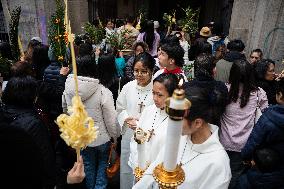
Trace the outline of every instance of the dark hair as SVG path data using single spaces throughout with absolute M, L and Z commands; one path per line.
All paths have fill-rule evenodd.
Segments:
M 222 23 L 216 23 L 214 22 L 212 30 L 212 34 L 216 34 L 214 35 L 218 36 L 223 39 L 226 37 L 223 31 L 223 27 Z
M 241 52 L 245 49 L 245 45 L 244 44 L 241 40 L 237 39 L 230 41 L 227 46 L 227 49 L 230 51 L 236 51 Z
M 38 41 L 36 40 L 31 40 L 28 45 L 27 50 L 25 53 L 25 60 L 29 62 L 30 63 L 32 63 L 32 59 L 33 53 L 35 47 L 43 45 Z
M 179 45 L 180 44 L 179 39 L 176 35 L 170 35 L 164 38 L 164 39 L 160 41 L 160 46 L 162 46 L 164 44 L 169 44 L 169 43 L 173 45 Z
M 135 54 L 136 47 L 137 48 L 139 46 L 141 46 L 143 48 L 144 52 L 148 51 L 148 47 L 147 44 L 141 41 L 137 41 L 139 42 L 134 43 L 132 48 Z
M 151 21 L 147 21 L 145 27 L 145 33 L 143 39 L 143 40 L 148 46 L 150 50 L 152 50 L 154 41 L 155 40 L 154 27 L 154 23 Z
M 281 92 L 283 96 L 284 94 L 284 78 L 281 78 L 280 80 L 276 82 L 276 94 L 279 94 Z M 284 97 L 283 98 L 284 100 Z
M 81 76 L 89 77 L 94 78 L 96 78 L 97 74 L 96 64 L 94 63 L 92 58 L 89 56 L 85 56 L 77 58 L 78 75 Z
M 80 43 L 79 50 L 79 56 L 82 57 L 86 55 L 90 55 L 91 57 L 93 50 L 93 48 L 91 44 L 87 43 L 82 43 L 81 45 Z
M 212 54 L 212 45 L 206 41 L 204 41 L 204 38 L 199 38 L 195 40 L 193 45 L 192 46 L 191 50 L 190 48 L 190 53 L 192 54 L 191 56 L 195 58 L 200 54 L 203 53 Z
M 31 76 L 35 76 L 35 75 L 32 65 L 26 61 L 20 61 L 16 62 L 16 63 L 12 65 L 11 69 L 11 73 L 12 77 L 16 77 Z
M 153 83 L 158 82 L 164 85 L 170 97 L 173 93 L 176 88 L 178 88 L 178 77 L 174 74 L 168 74 L 164 73 L 156 77 L 153 81 Z
M 253 73 L 253 67 L 249 62 L 245 60 L 240 59 L 235 61 L 234 61 L 230 71 L 229 82 L 231 84 L 229 92 L 229 103 L 234 102 L 238 102 L 236 101 L 240 98 L 240 106 L 241 108 L 245 107 L 247 103 L 249 100 L 250 94 L 251 92 L 256 90 L 257 89 L 255 83 L 255 81 Z M 242 91 L 240 97 L 239 96 L 239 92 L 240 88 Z M 241 84 L 242 84 L 242 88 L 241 89 Z
M 165 40 L 161 45 L 161 50 L 163 50 L 167 54 L 169 58 L 171 58 L 175 60 L 175 65 L 179 67 L 182 67 L 184 64 L 184 58 L 183 60 L 184 54 L 184 50 L 180 45 L 178 37 L 174 36 L 170 38 Z
M 99 79 L 101 84 L 108 88 L 113 82 L 113 80 L 116 76 L 117 70 L 116 71 L 115 61 L 115 57 L 112 55 L 102 55 L 98 60 L 98 69 L 97 67 L 98 73 L 98 79 Z
M 265 76 L 270 64 L 276 65 L 275 64 L 275 62 L 273 60 L 269 59 L 262 59 L 258 61 L 256 65 L 255 63 L 255 73 L 256 79 L 261 80 L 265 80 Z
M 97 27 L 101 24 L 100 23 L 99 19 L 94 19 L 93 21 L 93 25 L 96 27 Z
M 115 27 L 118 28 L 124 25 L 124 21 L 120 19 L 117 19 L 115 22 Z
M 256 49 L 252 50 L 252 52 L 250 54 L 251 56 L 254 52 L 259 54 L 260 55 L 260 59 L 262 59 L 263 55 L 263 53 L 261 49 Z
M 149 53 L 145 52 L 141 53 L 135 57 L 133 65 L 133 71 L 134 69 L 134 65 L 135 67 L 136 63 L 140 61 L 141 63 L 142 61 L 143 66 L 147 68 L 152 72 L 153 72 L 155 65 L 155 60 Z
M 190 100 L 191 104 L 191 109 L 190 107 L 189 114 L 185 117 L 189 120 L 192 121 L 198 118 L 202 118 L 205 122 L 210 123 L 215 123 L 217 119 L 218 121 L 223 113 L 224 113 L 225 109 L 226 100 L 227 100 L 226 96 L 223 92 L 219 87 L 218 85 L 213 85 L 206 87 L 202 86 L 198 84 L 192 85 L 188 82 L 184 84 L 185 94 L 187 99 Z
M 135 18 L 136 17 L 131 16 L 127 15 L 129 16 L 126 16 L 125 21 L 128 23 L 134 24 Z
M 257 167 L 261 172 L 266 173 L 276 171 L 278 167 L 278 162 L 281 161 L 280 156 L 277 152 L 271 149 L 267 148 L 263 148 L 261 149 L 256 149 L 253 154 L 253 159 Z
M 201 53 L 201 54 L 197 56 L 194 62 L 194 73 L 196 78 L 201 77 L 208 77 L 213 78 L 213 70 L 215 67 L 216 66 L 214 62 L 215 59 L 214 58 L 211 54 Z
M 6 59 L 11 60 L 13 59 L 12 54 L 11 47 L 9 43 L 5 42 L 1 42 L 0 45 L 0 53 L 2 58 L 8 58 Z
M 2 99 L 5 104 L 9 105 L 13 105 L 23 107 L 32 107 L 36 96 L 37 87 L 37 83 L 35 79 L 33 77 L 29 76 L 24 76 L 26 77 L 12 77 L 8 82 L 3 93 Z
M 35 71 L 36 75 L 36 79 L 41 80 L 43 79 L 44 71 L 47 67 L 49 64 L 50 66 L 50 60 L 48 56 L 48 46 L 44 45 L 40 44 L 42 45 L 35 46 L 33 50 L 32 61 L 32 65 Z

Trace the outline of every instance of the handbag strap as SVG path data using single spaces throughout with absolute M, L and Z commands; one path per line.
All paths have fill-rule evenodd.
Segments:
M 112 152 L 114 149 L 115 151 L 116 145 L 113 143 L 111 143 L 110 148 L 108 160 L 108 164 L 109 163 L 111 162 Z

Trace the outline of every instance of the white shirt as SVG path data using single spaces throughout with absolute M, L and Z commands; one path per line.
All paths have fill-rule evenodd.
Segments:
M 140 118 L 141 113 L 139 113 L 139 105 L 142 101 L 145 106 L 144 109 L 148 106 L 154 103 L 153 101 L 152 92 L 153 85 L 152 80 L 147 86 L 143 87 L 138 85 L 136 79 L 127 83 L 122 89 L 117 99 L 116 104 L 116 108 L 118 115 L 118 121 L 122 131 L 121 152 L 121 162 L 120 173 L 127 173 L 132 174 L 132 169 L 128 166 L 128 162 L 130 151 L 130 142 L 133 135 L 133 130 L 128 127 L 124 122 L 126 118 L 131 117 Z
M 128 82 L 122 89 L 117 99 L 116 104 L 116 108 L 118 115 L 118 120 L 119 124 L 123 129 L 125 119 L 129 117 L 134 117 L 138 118 L 140 117 L 142 112 L 140 114 L 139 111 L 139 105 L 142 101 L 145 106 L 144 108 L 155 103 L 153 102 L 152 91 L 153 85 L 152 80 L 147 86 L 143 87 L 142 87 L 138 85 L 136 80 L 135 80 Z
M 154 129 L 153 134 L 149 141 L 145 143 L 146 153 L 147 151 L 147 156 L 146 162 L 150 164 L 151 163 L 156 159 L 159 153 L 161 148 L 161 144 L 165 143 L 167 127 L 168 125 L 168 116 L 165 111 L 158 108 L 157 108 L 155 104 L 154 104 L 146 108 L 145 108 L 139 120 L 138 125 L 141 128 L 145 131 L 149 131 L 153 129 Z M 128 163 L 130 167 L 134 170 L 138 165 L 137 143 L 135 142 L 133 136 L 130 143 L 130 155 Z
M 184 58 L 183 56 L 184 60 L 186 66 L 187 65 L 189 60 L 188 59 L 188 51 L 190 47 L 189 43 L 185 40 L 181 40 L 179 41 L 181 46 L 184 50 L 185 54 L 184 52 Z
M 210 124 L 210 128 L 212 132 L 212 134 L 204 143 L 200 144 L 193 144 L 191 141 L 189 136 L 182 136 L 179 147 L 178 157 L 178 161 L 182 163 L 182 168 L 185 173 L 185 180 L 177 189 L 227 189 L 230 182 L 231 177 L 231 173 L 228 155 L 219 141 L 218 134 L 218 127 Z M 154 168 L 163 161 L 164 149 L 159 154 L 155 162 L 153 162 L 144 174 L 141 180 L 134 185 L 133 189 L 149 189 L 151 188 L 158 189 L 158 185 L 155 181 L 152 175 Z

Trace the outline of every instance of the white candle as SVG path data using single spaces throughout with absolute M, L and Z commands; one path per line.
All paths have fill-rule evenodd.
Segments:
M 138 162 L 138 167 L 143 170 L 147 169 L 146 168 L 146 159 L 145 154 L 146 156 L 145 145 L 146 141 L 144 137 L 145 137 L 144 135 L 144 131 L 138 126 L 138 122 L 136 120 L 136 127 L 137 127 L 136 131 L 135 136 L 137 140 L 141 141 L 139 145 L 139 143 L 137 143 Z
M 138 158 L 138 167 L 143 170 L 144 170 L 147 168 L 145 153 L 146 155 L 145 151 L 146 153 L 145 148 L 145 143 L 141 144 L 137 144 Z
M 178 153 L 179 145 L 182 129 L 182 120 L 178 120 L 178 121 L 170 119 L 168 121 L 167 133 L 167 137 L 164 155 L 164 160 L 163 165 L 165 170 L 168 171 L 172 171 L 176 168 L 177 162 L 177 157 Z M 184 100 L 177 100 L 173 98 L 171 98 L 169 107 L 173 109 L 183 110 L 185 105 L 184 104 Z

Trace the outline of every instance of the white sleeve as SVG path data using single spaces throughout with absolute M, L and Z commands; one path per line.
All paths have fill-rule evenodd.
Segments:
M 154 179 L 152 175 L 145 175 L 131 188 L 134 189 L 158 189 L 158 186 Z
M 154 179 L 152 175 L 155 168 L 155 167 L 163 161 L 164 150 L 164 146 L 163 146 L 158 155 L 155 161 L 151 163 L 147 169 L 146 170 L 143 176 L 133 187 L 133 189 L 157 189 L 159 188 L 158 185 Z
M 133 135 L 130 142 L 130 153 L 129 157 L 128 164 L 132 169 L 134 173 L 134 169 L 138 166 L 138 158 L 137 145 L 136 140 L 135 142 Z
M 139 166 L 138 165 L 138 158 L 137 143 L 134 139 L 133 135 L 130 142 L 130 153 L 129 157 L 128 164 L 133 170 L 134 172 L 135 167 Z M 138 125 L 140 128 L 144 129 L 142 123 L 143 125 L 143 120 L 147 118 L 147 109 L 150 107 L 146 107 L 144 111 L 142 113 L 141 117 L 139 118 Z
M 62 103 L 63 113 L 67 113 L 68 107 L 67 109 L 67 104 L 65 94 L 63 91 L 62 98 Z
M 118 122 L 121 128 L 125 127 L 124 124 L 125 119 L 129 117 L 127 110 L 126 111 L 127 105 L 126 95 L 127 90 L 128 86 L 127 88 L 128 85 L 126 84 L 122 89 L 117 99 L 116 104 L 116 110 L 118 114 L 118 118 L 117 116 Z

